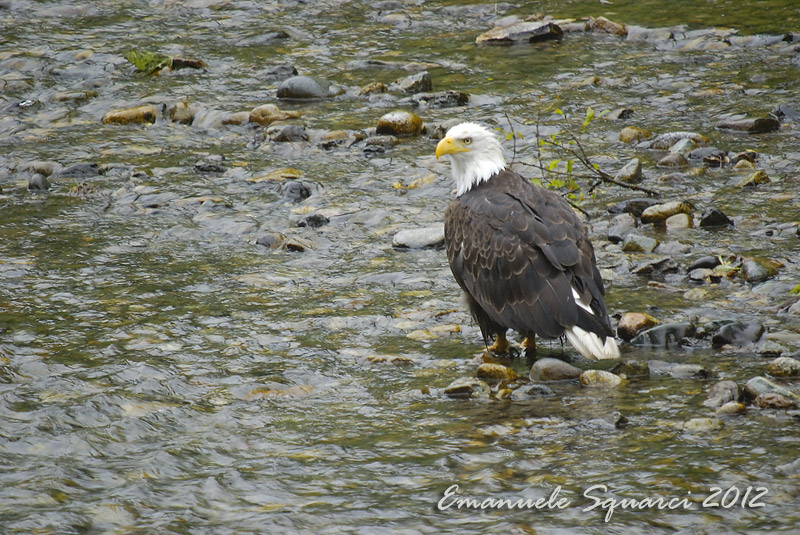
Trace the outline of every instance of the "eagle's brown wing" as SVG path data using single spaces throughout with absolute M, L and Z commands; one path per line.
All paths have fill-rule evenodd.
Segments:
M 496 325 L 553 339 L 564 334 L 564 329 L 576 325 L 601 337 L 613 335 L 603 300 L 603 283 L 595 264 L 594 252 L 585 230 L 572 208 L 558 195 L 538 187 L 511 171 L 505 170 L 451 202 L 445 214 L 445 240 L 449 263 L 456 280 Z M 573 287 L 584 303 L 589 303 L 592 314 L 577 305 L 573 294 Z M 475 314 L 477 322 L 481 323 L 481 314 Z M 481 325 L 485 337 L 488 329 Z

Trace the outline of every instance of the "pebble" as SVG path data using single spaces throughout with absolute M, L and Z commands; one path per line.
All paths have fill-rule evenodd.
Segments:
M 658 245 L 658 241 L 656 239 L 644 236 L 634 232 L 631 232 L 624 236 L 621 249 L 625 252 L 630 252 L 649 253 L 653 252 Z
M 615 180 L 627 183 L 638 183 L 643 179 L 642 164 L 638 158 L 633 158 L 618 171 L 614 177 Z
M 789 409 L 793 409 L 797 407 L 797 400 L 790 399 L 778 393 L 769 392 L 760 394 L 753 400 L 753 405 L 760 408 L 767 409 L 780 409 L 784 410 Z
M 122 125 L 133 124 L 151 124 L 156 122 L 159 112 L 155 105 L 150 104 L 128 108 L 109 110 L 102 118 L 102 122 L 106 124 L 118 124 Z
M 262 125 L 269 125 L 276 121 L 284 121 L 289 119 L 298 118 L 301 116 L 301 112 L 291 111 L 286 111 L 282 110 L 277 106 L 273 104 L 265 104 L 254 108 L 249 112 L 248 121 L 251 123 Z
M 724 416 L 737 415 L 746 412 L 746 407 L 743 403 L 736 401 L 729 401 L 718 407 L 715 411 L 717 415 Z
M 738 187 L 754 187 L 758 185 L 765 184 L 769 184 L 771 181 L 767 174 L 764 170 L 758 170 L 739 181 L 737 184 Z
M 778 394 L 788 399 L 796 401 L 800 401 L 800 395 L 796 394 L 788 389 L 775 383 L 764 377 L 758 376 L 749 379 L 744 388 L 744 394 L 749 399 L 754 399 L 763 394 L 772 393 Z
M 553 39 L 561 39 L 563 36 L 563 30 L 557 25 L 551 22 L 534 21 L 530 22 L 520 22 L 505 26 L 499 26 L 481 34 L 476 39 L 476 44 L 501 45 L 511 45 L 517 43 L 529 42 L 534 42 Z
M 413 94 L 433 91 L 432 90 L 432 80 L 430 74 L 426 71 L 402 78 L 390 84 L 389 89 L 393 91 Z
M 655 139 L 649 143 L 649 148 L 657 150 L 667 150 L 678 141 L 682 139 L 690 139 L 698 144 L 703 144 L 708 143 L 709 139 L 707 137 L 695 132 L 678 131 L 676 132 L 671 132 L 658 135 Z
M 51 185 L 49 181 L 43 174 L 35 173 L 28 179 L 27 188 L 30 191 L 45 191 L 49 190 Z
M 624 143 L 639 142 L 651 138 L 653 135 L 651 131 L 633 126 L 625 126 L 620 132 L 618 136 L 619 141 Z
M 673 201 L 651 206 L 644 210 L 641 215 L 641 221 L 644 223 L 660 223 L 672 216 L 680 213 L 691 214 L 692 206 L 688 202 L 682 201 Z
M 689 338 L 694 338 L 696 331 L 695 325 L 689 322 L 677 322 L 658 325 L 642 332 L 632 339 L 630 343 L 635 346 L 651 347 L 656 348 L 666 348 L 684 345 Z
M 670 168 L 675 169 L 688 167 L 689 163 L 685 156 L 679 153 L 669 153 L 658 161 L 656 165 L 660 168 Z
M 436 226 L 402 230 L 395 234 L 392 241 L 392 246 L 399 248 L 419 249 L 431 247 L 441 247 L 444 243 L 444 226 L 441 224 Z
M 753 344 L 759 340 L 765 331 L 764 327 L 760 322 L 733 322 L 722 326 L 711 338 L 712 347 L 719 348 L 725 345 L 732 345 L 738 347 L 742 347 Z
M 706 228 L 728 226 L 733 226 L 733 221 L 720 210 L 714 207 L 707 207 L 700 217 L 698 225 L 702 228 Z
M 790 357 L 780 357 L 770 362 L 767 368 L 767 373 L 774 377 L 796 377 L 800 376 L 800 360 Z
M 542 382 L 569 380 L 577 379 L 581 375 L 582 370 L 562 360 L 553 358 L 543 358 L 536 361 L 531 368 L 530 373 L 530 378 L 535 381 L 544 381 Z
M 432 108 L 448 108 L 461 106 L 465 106 L 469 102 L 470 98 L 469 94 L 460 91 L 450 90 L 438 92 L 427 92 L 415 94 L 411 98 L 412 102 L 418 106 Z
M 776 131 L 780 129 L 780 122 L 771 117 L 765 118 L 756 118 L 728 121 L 724 121 L 716 125 L 717 129 L 745 132 L 753 134 L 758 133 L 767 133 Z
M 452 398 L 459 399 L 482 398 L 488 398 L 490 392 L 490 388 L 485 382 L 474 378 L 468 377 L 466 378 L 460 378 L 453 381 L 444 389 L 444 394 Z
M 301 75 L 299 76 L 294 76 L 283 81 L 277 91 L 277 97 L 281 99 L 293 99 L 298 100 L 327 98 L 341 94 L 342 90 L 336 86 L 325 80 L 318 79 L 310 76 Z
M 712 385 L 709 389 L 707 399 L 702 403 L 706 407 L 717 408 L 729 402 L 738 402 L 742 396 L 741 388 L 733 381 L 729 380 L 724 380 Z
M 622 378 L 615 374 L 607 371 L 590 369 L 582 372 L 579 377 L 580 383 L 586 386 L 611 388 L 616 387 L 622 384 Z
M 486 362 L 479 365 L 476 372 L 479 379 L 491 385 L 506 382 L 514 381 L 518 376 L 514 370 L 501 364 L 491 363 Z
M 384 115 L 379 119 L 376 130 L 377 135 L 390 135 L 400 137 L 407 137 L 419 135 L 422 131 L 424 126 L 421 118 L 417 115 L 413 113 L 404 111 L 394 111 Z
M 646 313 L 636 312 L 627 312 L 622 315 L 619 321 L 617 328 L 617 335 L 625 341 L 629 341 L 642 331 L 652 328 L 660 323 L 658 319 Z

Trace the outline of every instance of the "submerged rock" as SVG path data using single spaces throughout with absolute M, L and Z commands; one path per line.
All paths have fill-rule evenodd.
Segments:
M 308 141 L 309 137 L 303 126 L 292 124 L 282 124 L 280 125 L 272 125 L 267 129 L 266 133 L 270 141 L 275 142 L 293 142 Z
M 709 139 L 701 134 L 693 132 L 681 131 L 671 132 L 658 135 L 654 140 L 649 143 L 649 148 L 657 150 L 668 150 L 673 144 L 682 139 L 690 139 L 698 144 L 703 144 L 708 143 Z
M 658 161 L 656 165 L 661 168 L 670 168 L 675 169 L 688 167 L 689 163 L 685 156 L 679 153 L 669 153 Z
M 293 100 L 320 99 L 332 97 L 342 93 L 342 90 L 338 87 L 325 80 L 318 79 L 310 76 L 300 75 L 302 76 L 294 76 L 283 81 L 279 87 L 277 93 L 277 98 Z
M 463 92 L 451 90 L 431 93 L 428 92 L 415 94 L 411 97 L 412 101 L 419 106 L 434 108 L 446 108 L 464 106 L 468 103 L 470 98 L 468 94 Z
M 696 326 L 689 322 L 672 323 L 662 324 L 642 332 L 631 340 L 631 344 L 635 346 L 651 347 L 656 348 L 667 348 L 676 346 L 687 345 L 689 339 L 694 337 L 696 332 Z
M 615 374 L 626 377 L 633 377 L 642 376 L 646 377 L 650 375 L 650 368 L 648 363 L 644 361 L 627 360 L 616 364 L 610 371 Z
M 533 42 L 556 39 L 561 39 L 563 36 L 563 31 L 558 25 L 551 22 L 535 21 L 530 22 L 520 22 L 506 26 L 496 27 L 479 35 L 476 39 L 476 44 L 499 45 L 511 45 L 516 43 Z
M 649 314 L 638 312 L 626 312 L 620 319 L 617 328 L 617 335 L 625 341 L 629 341 L 641 332 L 656 326 L 661 322 Z
M 311 196 L 311 190 L 307 185 L 299 181 L 294 180 L 284 183 L 281 189 L 281 194 L 284 199 L 293 202 L 300 202 Z
M 426 71 L 402 78 L 389 85 L 389 90 L 412 94 L 430 92 L 432 89 L 432 82 L 430 74 Z
M 780 129 L 780 123 L 777 119 L 770 117 L 765 118 L 760 118 L 724 121 L 715 126 L 720 129 L 745 132 L 753 134 L 760 133 L 767 133 L 776 131 Z
M 273 104 L 263 104 L 265 105 L 258 106 L 251 111 L 248 117 L 249 122 L 261 125 L 269 125 L 274 122 L 279 121 L 284 121 L 290 119 L 301 117 L 301 112 L 291 111 L 286 111 L 282 110 L 277 106 Z
M 549 397 L 555 395 L 552 389 L 545 385 L 539 384 L 530 384 L 514 390 L 511 395 L 511 401 L 525 401 L 545 397 Z
M 754 187 L 758 185 L 764 184 L 768 184 L 771 182 L 768 176 L 764 170 L 759 170 L 753 173 L 752 173 L 737 183 L 737 186 L 742 187 Z
M 132 124 L 150 124 L 156 122 L 159 112 L 156 106 L 150 104 L 128 108 L 109 110 L 102 118 L 102 122 L 106 124 L 119 124 L 123 125 Z
M 653 135 L 651 131 L 633 126 L 626 126 L 619 132 L 618 140 L 624 143 L 639 142 L 651 138 Z
M 399 137 L 409 137 L 419 135 L 422 131 L 424 126 L 421 118 L 414 113 L 403 111 L 394 111 L 384 115 L 379 119 L 376 130 L 376 133 L 380 135 L 391 135 Z
M 50 182 L 44 175 L 36 173 L 34 174 L 28 179 L 27 188 L 30 191 L 46 191 L 50 189 Z
M 685 422 L 681 426 L 682 430 L 691 433 L 699 433 L 718 430 L 723 427 L 723 422 L 716 418 L 692 418 Z
M 531 368 L 530 372 L 530 376 L 532 380 L 545 382 L 577 379 L 581 374 L 582 370 L 562 360 L 553 358 L 543 358 L 536 361 Z
M 488 398 L 490 391 L 490 387 L 483 381 L 470 377 L 457 379 L 450 383 L 444 390 L 444 394 L 452 398 L 458 399 L 481 398 Z
M 56 173 L 56 176 L 63 178 L 86 178 L 101 175 L 104 173 L 103 168 L 94 162 L 80 162 L 64 168 L 63 168 Z
M 766 330 L 760 322 L 750 322 L 746 323 L 740 322 L 734 322 L 722 326 L 712 337 L 711 341 L 714 348 L 719 348 L 725 345 L 731 345 L 739 347 L 750 345 L 758 341 Z
M 711 386 L 708 392 L 707 398 L 702 404 L 708 407 L 715 408 L 720 407 L 729 402 L 737 402 L 741 399 L 742 393 L 741 389 L 734 381 L 728 380 L 723 380 Z
M 437 226 L 403 230 L 399 231 L 393 238 L 392 243 L 393 247 L 404 248 L 417 249 L 429 247 L 441 247 L 444 243 L 444 228 L 442 224 Z

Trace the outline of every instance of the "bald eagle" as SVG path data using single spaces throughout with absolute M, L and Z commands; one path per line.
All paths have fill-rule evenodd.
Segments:
M 574 348 L 587 358 L 612 359 L 620 356 L 604 302 L 604 285 L 597 267 L 593 248 L 586 231 L 573 209 L 560 195 L 535 185 L 507 167 L 499 141 L 488 130 L 474 123 L 462 123 L 450 129 L 436 147 L 436 157 L 450 155 L 457 196 L 447 208 L 444 221 L 446 250 L 451 271 L 464 293 L 472 316 L 478 324 L 487 347 L 492 351 L 508 352 L 510 346 L 505 334 L 510 328 L 526 338 L 522 344 L 525 349 L 535 348 L 535 334 L 545 339 L 566 338 Z

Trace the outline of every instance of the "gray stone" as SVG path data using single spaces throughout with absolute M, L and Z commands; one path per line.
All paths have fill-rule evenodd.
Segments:
M 753 134 L 760 133 L 767 133 L 776 131 L 780 129 L 780 121 L 771 117 L 765 118 L 755 118 L 727 121 L 723 121 L 715 126 L 720 129 L 744 132 Z
M 458 399 L 481 398 L 489 398 L 490 387 L 484 382 L 478 379 L 468 377 L 466 378 L 460 378 L 453 381 L 444 389 L 444 394 L 449 397 Z
M 602 370 L 589 369 L 582 372 L 579 377 L 580 383 L 586 386 L 592 387 L 611 388 L 616 387 L 622 384 L 622 378 L 616 374 Z
M 631 344 L 635 346 L 639 346 L 659 348 L 666 348 L 684 345 L 689 338 L 693 338 L 696 332 L 696 328 L 693 323 L 685 322 L 669 323 L 656 326 L 639 334 L 631 340 Z
M 730 380 L 724 380 L 712 385 L 709 390 L 707 398 L 702 404 L 708 407 L 717 408 L 731 401 L 737 402 L 741 400 L 742 394 L 741 390 L 735 382 Z
M 655 238 L 646 237 L 634 232 L 630 232 L 623 237 L 622 244 L 622 251 L 629 252 L 650 253 L 654 251 L 658 244 L 658 242 Z
M 630 183 L 638 183 L 643 179 L 642 164 L 638 158 L 633 158 L 618 171 L 615 176 L 614 179 L 621 182 Z
M 429 247 L 441 247 L 444 243 L 444 228 L 441 224 L 436 226 L 402 230 L 397 233 L 393 238 L 392 243 L 393 247 L 415 249 L 419 249 Z
M 308 76 L 300 75 L 302 76 L 294 76 L 283 81 L 277 91 L 277 97 L 283 99 L 319 99 L 331 97 L 341 93 L 341 89 L 333 85 L 327 81 Z
M 711 341 L 713 347 L 718 348 L 727 345 L 742 347 L 753 344 L 759 340 L 765 331 L 764 326 L 758 322 L 733 322 L 722 326 L 712 337 Z
M 708 207 L 704 211 L 699 220 L 699 227 L 703 228 L 727 226 L 733 226 L 733 221 L 729 218 L 719 209 L 712 207 Z
M 534 22 L 520 22 L 506 26 L 500 26 L 492 29 L 479 35 L 476 39 L 476 44 L 501 45 L 511 45 L 516 43 L 533 42 L 555 39 L 561 39 L 563 36 L 563 31 L 558 25 L 551 22 L 546 22 L 536 21 Z
M 36 173 L 31 176 L 28 180 L 27 187 L 29 191 L 46 191 L 50 189 L 50 182 L 44 175 Z
M 772 376 L 777 377 L 795 377 L 800 376 L 800 361 L 791 357 L 780 357 L 770 362 L 767 368 L 767 373 Z
M 577 379 L 581 374 L 582 370 L 562 360 L 553 358 L 543 358 L 536 361 L 533 365 L 530 371 L 530 376 L 532 380 L 546 382 L 551 381 L 570 380 Z
M 764 377 L 758 376 L 749 379 L 744 388 L 744 393 L 747 398 L 752 400 L 763 394 L 772 393 L 778 394 L 788 399 L 796 401 L 800 401 L 800 395 L 797 394 L 786 388 L 775 383 Z
M 432 82 L 430 74 L 426 71 L 402 78 L 389 85 L 389 90 L 412 94 L 430 92 L 432 89 Z

